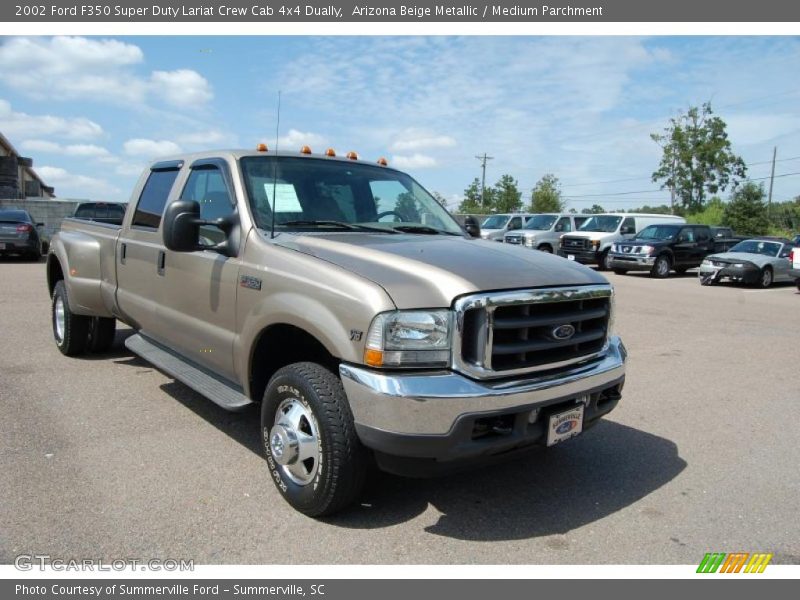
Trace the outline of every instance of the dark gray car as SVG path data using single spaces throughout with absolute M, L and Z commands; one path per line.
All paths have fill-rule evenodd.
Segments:
M 42 240 L 38 230 L 43 224 L 35 222 L 27 211 L 15 209 L 0 210 L 0 256 L 13 255 L 22 255 L 31 259 L 38 260 L 42 254 Z

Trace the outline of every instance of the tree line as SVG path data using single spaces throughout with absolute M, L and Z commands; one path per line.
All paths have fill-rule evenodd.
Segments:
M 670 119 L 662 132 L 650 134 L 651 139 L 662 148 L 662 158 L 650 178 L 670 193 L 671 205 L 644 206 L 626 211 L 683 215 L 689 222 L 713 225 L 728 225 L 742 235 L 787 235 L 800 230 L 800 195 L 789 201 L 769 203 L 763 185 L 747 180 L 747 166 L 741 157 L 734 153 L 724 120 L 714 113 L 710 102 L 698 107 L 691 107 L 683 114 Z M 510 174 L 503 174 L 495 185 L 486 187 L 482 196 L 480 182 L 477 178 L 466 188 L 457 212 L 467 214 L 482 214 L 516 212 L 565 212 L 567 203 L 560 188 L 559 178 L 549 172 L 538 181 L 525 202 L 517 180 Z M 585 208 L 580 212 L 587 214 L 606 212 L 601 204 L 595 204 L 590 208 Z M 720 195 L 730 189 L 727 200 Z

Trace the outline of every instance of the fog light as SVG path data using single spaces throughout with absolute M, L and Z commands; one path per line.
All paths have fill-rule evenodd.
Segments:
M 535 423 L 538 419 L 539 412 L 540 412 L 538 408 L 530 411 L 528 418 L 528 423 L 531 424 Z

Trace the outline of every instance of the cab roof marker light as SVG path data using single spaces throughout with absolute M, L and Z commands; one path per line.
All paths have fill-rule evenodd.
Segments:
M 388 162 L 386 158 L 382 157 L 381 157 L 377 160 L 377 164 L 381 165 L 382 166 L 388 166 Z
M 268 149 L 267 145 L 263 143 L 259 143 L 256 148 L 257 151 L 260 152 L 266 152 L 269 150 Z
M 332 148 L 328 148 L 325 153 L 326 156 L 331 157 L 335 157 L 336 155 L 336 153 L 334 149 Z
M 312 150 L 311 149 L 308 145 L 305 145 L 301 147 L 300 152 L 302 154 L 312 154 Z
M 351 160 L 358 160 L 358 155 L 355 151 L 351 151 L 347 153 L 346 157 Z

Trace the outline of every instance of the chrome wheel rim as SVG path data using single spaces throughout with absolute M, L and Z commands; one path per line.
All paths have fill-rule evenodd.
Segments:
M 769 269 L 765 269 L 762 274 L 762 287 L 768 287 L 771 285 L 772 281 L 772 274 L 770 270 Z
M 663 276 L 669 273 L 669 265 L 665 259 L 659 259 L 657 266 L 657 271 L 659 275 Z
M 54 308 L 54 318 L 56 337 L 59 342 L 64 339 L 65 323 L 65 308 L 63 299 L 60 296 L 56 298 Z
M 298 398 L 290 398 L 281 402 L 276 412 L 273 426 L 269 434 L 270 451 L 282 472 L 293 482 L 302 486 L 307 485 L 313 481 L 319 469 L 321 456 L 319 428 L 313 413 Z

